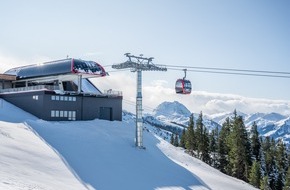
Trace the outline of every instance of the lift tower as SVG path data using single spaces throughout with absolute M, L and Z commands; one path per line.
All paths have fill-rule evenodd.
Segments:
M 142 104 L 142 71 L 167 71 L 167 67 L 157 66 L 152 63 L 153 57 L 148 58 L 142 57 L 144 55 L 136 56 L 129 54 L 131 53 L 126 53 L 125 55 L 128 59 L 126 62 L 112 65 L 113 70 L 114 69 L 125 69 L 130 68 L 132 73 L 133 72 L 137 72 L 137 85 L 136 106 L 136 135 L 135 140 L 136 146 L 140 148 L 144 148 L 143 145 L 143 131 Z

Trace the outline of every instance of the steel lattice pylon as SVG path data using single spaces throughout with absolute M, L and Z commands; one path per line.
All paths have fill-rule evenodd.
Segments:
M 147 58 L 142 57 L 143 55 L 138 56 L 130 55 L 130 53 L 126 53 L 125 56 L 129 58 L 126 62 L 112 65 L 113 70 L 114 69 L 125 69 L 130 68 L 132 73 L 133 72 L 137 72 L 137 84 L 136 105 L 136 133 L 135 142 L 136 146 L 140 148 L 144 148 L 143 143 L 143 128 L 142 107 L 142 71 L 167 71 L 167 68 L 162 66 L 157 66 L 152 63 L 153 57 Z

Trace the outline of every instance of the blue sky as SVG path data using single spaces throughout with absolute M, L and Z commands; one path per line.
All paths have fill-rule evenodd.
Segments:
M 0 49 L 1 72 L 11 65 L 37 63 L 50 60 L 61 59 L 67 56 L 96 61 L 103 65 L 109 65 L 126 61 L 124 53 L 130 52 L 137 55 L 141 53 L 149 57 L 155 57 L 154 64 L 161 64 L 196 66 L 262 70 L 290 72 L 290 1 L 286 0 L 273 1 L 269 0 L 223 0 L 219 1 L 159 0 L 135 1 L 131 0 L 99 1 L 41 1 L 33 0 L 21 1 L 12 0 L 8 1 L 1 1 L 0 12 L 0 40 L 1 38 Z M 194 91 L 205 91 L 210 93 L 229 94 L 234 94 L 247 97 L 290 101 L 290 89 L 288 84 L 290 79 L 237 76 L 189 72 L 188 77 L 192 83 Z M 183 76 L 182 72 L 172 70 L 164 73 L 148 72 L 143 74 L 145 86 L 155 85 L 155 81 L 163 80 L 162 87 L 173 90 L 176 79 Z M 135 81 L 135 73 L 125 73 Z M 120 90 L 125 91 L 128 86 L 118 86 Z M 117 72 L 110 75 L 123 76 L 125 76 Z M 113 69 L 105 68 L 110 71 Z

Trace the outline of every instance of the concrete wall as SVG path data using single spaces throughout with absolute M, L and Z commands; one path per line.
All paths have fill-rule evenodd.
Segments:
M 98 98 L 92 97 L 83 97 L 83 114 L 82 116 L 83 120 L 88 120 L 96 118 L 100 118 L 100 116 L 102 108 L 112 108 L 112 119 L 108 118 L 107 120 L 122 120 L 122 99 L 121 97 L 109 98 L 102 97 Z
M 0 97 L 11 103 L 20 108 L 34 115 L 39 118 L 42 118 L 46 115 L 43 113 L 44 103 L 44 98 L 43 100 L 44 95 L 44 91 L 34 91 L 32 92 L 18 93 L 0 94 Z

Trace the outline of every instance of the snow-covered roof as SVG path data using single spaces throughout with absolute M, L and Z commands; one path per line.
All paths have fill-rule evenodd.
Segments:
M 4 74 L 8 75 L 12 75 L 16 76 L 16 80 L 20 80 L 34 78 L 53 76 L 61 75 L 76 74 L 81 74 L 85 76 L 86 78 L 91 77 L 99 77 L 106 76 L 106 73 L 103 67 L 99 64 L 93 61 L 87 61 L 78 59 L 68 58 L 70 59 L 66 59 L 48 62 L 41 64 L 37 64 L 25 66 L 21 67 L 13 68 L 5 72 Z

